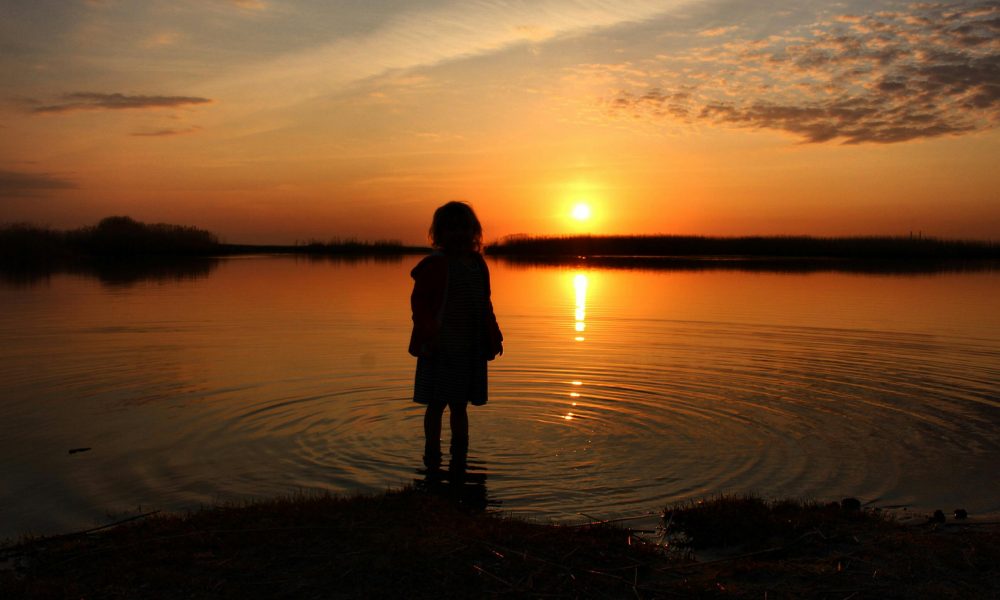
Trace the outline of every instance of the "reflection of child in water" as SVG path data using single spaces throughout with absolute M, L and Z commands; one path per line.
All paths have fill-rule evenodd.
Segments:
M 409 353 L 417 358 L 413 401 L 427 405 L 424 420 L 425 442 L 424 462 L 429 466 L 439 466 L 441 459 L 440 439 L 442 415 L 446 406 L 450 412 L 452 461 L 464 461 L 468 446 L 468 429 L 467 404 L 482 405 L 487 402 L 487 361 L 503 353 L 502 338 L 491 303 L 489 270 L 481 254 L 482 228 L 471 206 L 462 202 L 449 202 L 435 210 L 430 235 L 435 252 L 423 259 L 411 272 L 414 282 L 411 303 L 413 326 L 409 347 Z

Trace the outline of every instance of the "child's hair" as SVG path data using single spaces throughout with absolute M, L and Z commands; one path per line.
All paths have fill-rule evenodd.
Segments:
M 467 202 L 451 201 L 441 206 L 435 211 L 429 233 L 430 238 L 434 247 L 449 253 L 458 252 L 477 252 L 481 251 L 482 233 L 482 227 L 472 208 Z

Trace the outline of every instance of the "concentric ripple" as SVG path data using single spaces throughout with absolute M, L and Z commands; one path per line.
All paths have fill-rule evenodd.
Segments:
M 972 352 L 956 351 L 956 341 L 874 332 L 771 327 L 738 327 L 723 323 L 655 323 L 659 347 L 637 349 L 632 343 L 604 344 L 591 365 L 582 356 L 575 366 L 557 365 L 547 369 L 511 367 L 498 372 L 497 399 L 483 420 L 491 442 L 518 437 L 521 452 L 512 453 L 490 446 L 484 452 L 498 454 L 514 493 L 544 513 L 567 512 L 574 506 L 600 512 L 611 489 L 619 512 L 638 511 L 655 501 L 676 500 L 710 493 L 751 490 L 766 494 L 817 497 L 856 495 L 874 500 L 940 502 L 976 499 L 985 485 L 996 491 L 987 474 L 1000 451 L 995 429 L 1000 410 L 996 392 L 1000 376 L 1000 354 L 994 352 L 978 365 L 953 360 Z

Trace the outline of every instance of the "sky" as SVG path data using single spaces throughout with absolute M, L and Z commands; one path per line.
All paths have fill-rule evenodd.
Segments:
M 487 242 L 512 234 L 909 235 L 997 240 L 1000 229 L 1000 1 L 919 3 L 890 1 L 564 0 L 1 0 L 0 19 L 0 222 L 29 222 L 61 229 L 89 225 L 109 215 L 203 227 L 232 243 L 283 243 L 350 238 L 424 243 L 433 208 L 449 200 L 467 200 L 479 213 Z

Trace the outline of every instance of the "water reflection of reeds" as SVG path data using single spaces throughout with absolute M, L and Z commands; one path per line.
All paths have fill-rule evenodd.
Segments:
M 296 260 L 303 260 L 312 263 L 355 264 L 366 264 L 370 263 L 379 264 L 397 264 L 403 262 L 404 254 L 327 254 L 305 253 L 294 254 Z
M 14 286 L 34 286 L 48 281 L 52 276 L 65 273 L 96 278 L 105 286 L 130 286 L 144 281 L 161 282 L 178 282 L 208 277 L 218 266 L 221 259 L 210 257 L 160 257 L 152 256 L 132 259 L 115 259 L 91 257 L 80 257 L 73 259 L 31 264 L 9 265 L 0 264 L 0 282 Z

